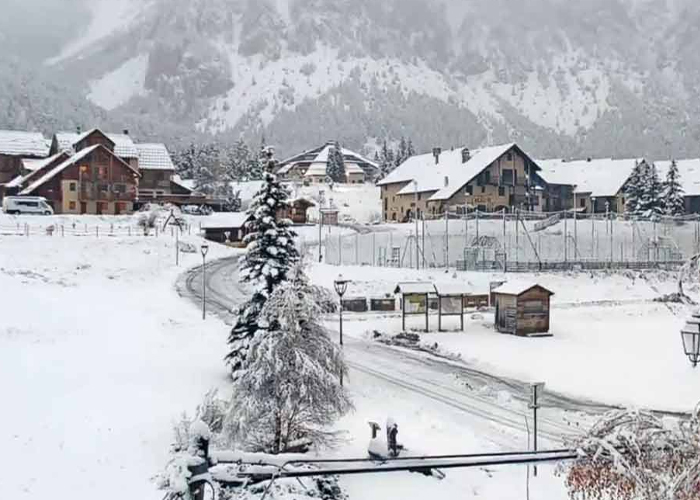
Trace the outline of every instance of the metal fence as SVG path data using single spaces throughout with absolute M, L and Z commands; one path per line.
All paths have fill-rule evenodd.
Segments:
M 325 259 L 327 263 L 337 265 L 359 265 L 385 267 L 422 268 L 454 267 L 458 269 L 518 271 L 579 269 L 644 269 L 675 266 L 689 257 L 700 252 L 700 216 L 672 218 L 628 218 L 614 214 L 596 215 L 567 212 L 552 214 L 487 214 L 478 212 L 459 216 L 451 215 L 447 218 L 415 221 L 407 224 L 398 224 L 385 231 L 351 235 L 327 237 L 325 241 Z

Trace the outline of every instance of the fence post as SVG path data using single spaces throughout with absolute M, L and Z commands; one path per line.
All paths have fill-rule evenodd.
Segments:
M 359 262 L 359 233 L 356 233 L 355 242 L 355 265 L 360 265 Z
M 99 238 L 99 226 L 96 226 L 96 237 Z
M 65 229 L 64 225 L 61 225 L 61 236 L 64 237 L 65 237 L 65 233 L 64 229 Z
M 25 231 L 26 237 L 29 237 L 29 226 L 26 222 L 25 224 Z
M 131 236 L 131 228 L 132 227 L 128 226 L 128 236 Z

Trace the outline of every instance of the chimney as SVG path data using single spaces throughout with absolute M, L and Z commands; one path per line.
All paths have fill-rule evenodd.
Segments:
M 77 133 L 79 136 L 82 132 L 81 126 L 79 124 L 76 128 Z
M 449 178 L 450 177 L 446 176 L 444 178 L 444 187 L 449 187 Z
M 439 147 L 435 147 L 437 148 L 433 148 L 433 155 L 435 159 L 435 164 L 439 164 L 439 158 L 442 152 L 442 149 Z
M 469 149 L 465 147 L 465 148 L 462 149 L 462 162 L 463 164 L 469 161 L 471 157 L 471 154 Z
M 129 131 L 128 129 L 124 129 L 123 131 L 123 135 L 129 136 L 127 135 L 129 135 Z

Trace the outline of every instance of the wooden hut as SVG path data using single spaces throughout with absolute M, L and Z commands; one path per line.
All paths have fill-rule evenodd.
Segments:
M 522 336 L 549 332 L 550 326 L 550 299 L 553 292 L 536 283 L 508 282 L 493 290 L 493 295 L 495 302 L 495 326 L 497 331 Z
M 278 218 L 283 218 L 290 219 L 292 223 L 302 225 L 307 224 L 307 212 L 309 208 L 316 206 L 314 202 L 305 198 L 301 197 L 295 199 L 289 200 L 286 207 L 278 213 Z
M 215 242 L 228 244 L 234 246 L 241 247 L 245 246 L 243 240 L 246 234 L 246 223 L 250 220 L 250 216 L 246 213 L 220 213 L 211 215 L 206 222 L 202 224 L 205 239 Z

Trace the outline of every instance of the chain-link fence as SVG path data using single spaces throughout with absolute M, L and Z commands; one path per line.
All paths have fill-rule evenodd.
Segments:
M 569 212 L 550 214 L 497 214 L 477 213 L 459 216 L 452 215 L 448 218 L 417 221 L 411 224 L 396 225 L 389 230 L 364 234 L 327 237 L 325 241 L 325 261 L 337 265 L 360 265 L 413 268 L 453 267 L 468 270 L 495 270 L 518 271 L 581 268 L 587 269 L 610 268 L 649 268 L 676 265 L 700 251 L 700 217 L 692 216 L 677 218 L 662 217 L 643 219 L 634 219 L 613 214 L 605 215 L 576 214 Z

